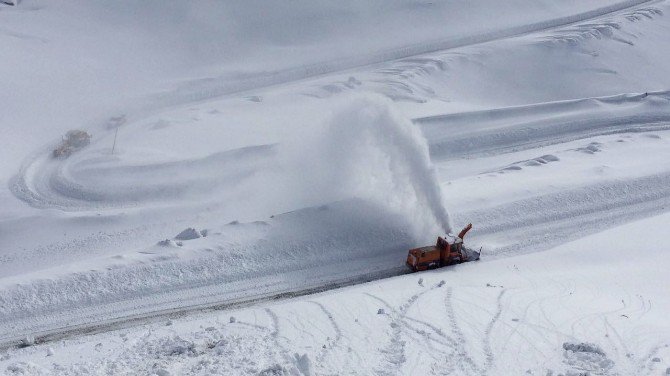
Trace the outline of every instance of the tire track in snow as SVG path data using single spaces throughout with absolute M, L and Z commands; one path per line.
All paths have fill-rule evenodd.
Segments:
M 619 344 L 618 346 L 610 339 L 615 348 L 616 349 L 620 348 L 624 350 L 625 356 L 623 357 L 619 356 L 620 359 L 624 359 L 628 360 L 628 366 L 630 367 L 630 371 L 633 372 L 632 370 L 637 367 L 633 363 L 633 358 L 634 354 L 630 352 L 625 340 L 622 337 L 618 331 L 609 321 L 605 313 L 603 319 L 606 328 L 609 328 L 608 331 L 611 330 Z M 609 335 L 608 338 L 612 338 Z
M 499 319 L 503 311 L 502 302 L 503 297 L 508 289 L 502 289 L 496 299 L 496 311 L 491 320 L 487 326 L 485 330 L 484 343 L 483 349 L 485 354 L 485 362 L 484 366 L 485 374 L 489 372 L 492 368 L 495 360 L 495 356 L 492 350 L 491 345 L 491 339 L 493 330 Z
M 339 347 L 342 339 L 342 332 L 339 326 L 333 317 L 332 313 L 321 303 L 314 301 L 308 301 L 317 306 L 326 316 L 329 322 L 335 333 L 335 337 L 333 341 L 329 345 L 325 345 L 320 352 L 316 357 L 316 359 L 319 365 L 323 363 L 326 357 L 335 349 Z
M 479 374 L 483 374 L 484 373 L 468 354 L 465 349 L 465 347 L 467 340 L 460 327 L 458 324 L 454 310 L 452 297 L 453 295 L 453 288 L 448 286 L 444 301 L 448 320 L 452 334 L 454 335 L 456 340 L 460 345 L 461 350 L 458 355 L 463 361 L 463 363 L 469 366 L 472 372 Z M 468 371 L 459 363 L 461 369 L 465 374 Z
M 231 184 L 238 184 L 267 167 L 275 154 L 275 145 L 255 145 L 215 153 L 199 158 L 132 166 L 118 166 L 106 164 L 92 147 L 106 139 L 96 139 L 93 144 L 64 160 L 52 159 L 51 154 L 51 147 L 44 148 L 26 159 L 15 176 L 9 181 L 9 189 L 17 198 L 36 208 L 55 208 L 66 211 L 77 211 L 109 209 L 128 207 L 159 202 L 163 200 L 178 199 L 193 194 L 204 196 Z M 182 178 L 177 181 L 172 178 L 177 174 Z
M 526 304 L 524 310 L 521 320 L 512 325 L 504 323 L 507 326 L 512 327 L 512 331 L 506 335 L 506 339 L 502 346 L 499 347 L 504 351 L 513 336 L 516 335 L 524 339 L 529 346 L 544 358 L 547 358 L 546 354 L 541 351 L 535 343 L 536 341 L 529 339 L 527 335 L 523 334 L 519 329 L 523 322 L 524 327 L 533 331 L 538 334 L 538 337 L 548 345 L 550 346 L 554 344 L 546 338 L 547 332 L 552 332 L 561 335 L 566 335 L 553 329 L 535 324 L 528 323 L 526 320 L 529 311 L 532 306 L 536 304 L 540 304 L 545 298 L 541 298 L 539 299 L 533 299 Z
M 399 323 L 401 320 L 396 310 L 387 302 L 381 298 L 369 293 L 365 294 L 381 303 L 392 313 L 391 320 L 391 336 L 389 344 L 385 348 L 378 350 L 383 353 L 386 359 L 386 365 L 380 365 L 375 369 L 375 373 L 379 375 L 394 375 L 400 372 L 402 365 L 406 362 L 405 351 L 405 342 L 401 340 L 402 330 Z M 389 365 L 393 368 L 395 372 L 389 371 L 387 365 Z
M 559 335 L 566 336 L 566 334 L 556 330 L 555 325 L 548 318 L 542 307 L 542 303 L 551 297 L 551 295 L 543 297 L 534 298 L 526 303 L 520 318 L 517 314 L 517 321 L 512 325 L 513 329 L 502 347 L 504 349 L 507 345 L 512 335 L 516 334 L 527 340 L 528 343 L 532 342 L 519 332 L 519 328 L 522 324 L 526 328 L 531 330 L 538 334 L 538 337 L 548 345 L 550 346 L 554 344 L 549 340 L 546 337 L 547 332 L 552 332 Z M 542 313 L 544 318 L 552 325 L 555 326 L 553 328 L 531 323 L 527 321 L 531 308 L 536 305 L 537 305 Z M 536 291 L 536 286 L 535 282 L 529 282 L 532 287 L 530 291 Z M 546 356 L 533 344 L 533 348 L 544 356 Z M 516 274 L 520 275 L 521 273 Z
M 270 336 L 274 344 L 276 349 L 278 349 L 281 356 L 287 364 L 294 364 L 294 359 L 290 355 L 288 350 L 285 346 L 281 344 L 280 339 L 280 332 L 279 319 L 277 315 L 269 307 L 264 310 L 269 317 L 270 317 L 272 325 Z
M 405 329 L 418 336 L 420 340 L 424 341 L 426 348 L 435 350 L 440 358 L 445 355 L 445 349 L 449 349 L 451 353 L 446 355 L 446 359 L 455 359 L 456 349 L 458 345 L 455 341 L 444 334 L 441 329 L 427 322 L 413 318 L 408 319 L 407 313 L 412 306 L 425 294 L 443 286 L 442 281 L 426 290 L 412 296 L 397 309 L 384 300 L 370 293 L 365 294 L 383 304 L 390 312 L 392 335 L 389 345 L 380 351 L 385 354 L 388 362 L 394 366 L 395 372 L 388 373 L 386 366 L 380 365 L 377 369 L 377 373 L 382 375 L 391 374 L 396 374 L 400 371 L 402 366 L 406 361 L 405 346 L 407 342 L 402 339 Z M 429 328 L 443 340 L 439 340 L 422 329 L 418 329 L 407 322 L 409 320 L 414 324 L 419 324 Z M 448 368 L 448 374 L 454 370 L 454 365 L 447 362 Z M 435 349 L 433 342 L 443 346 L 443 349 Z M 441 365 L 445 364 L 442 358 L 438 363 Z
M 514 325 L 510 325 L 514 328 L 501 348 L 505 349 L 512 335 L 517 334 L 529 343 L 543 358 L 547 358 L 546 354 L 541 351 L 537 346 L 534 346 L 534 342 L 530 340 L 519 332 L 520 326 L 534 331 L 541 340 L 551 347 L 553 344 L 547 337 L 547 333 L 552 333 L 558 337 L 569 339 L 570 341 L 579 342 L 578 338 L 571 334 L 560 330 L 558 326 L 551 320 L 544 307 L 545 303 L 551 299 L 558 299 L 560 308 L 570 311 L 575 317 L 580 314 L 562 303 L 562 299 L 571 296 L 570 293 L 563 283 L 552 278 L 546 278 L 554 285 L 559 286 L 560 292 L 553 294 L 549 294 L 540 298 L 533 299 L 527 303 L 522 316 Z M 532 306 L 537 306 L 541 314 L 542 318 L 546 323 L 545 325 L 532 323 L 527 321 L 528 313 Z M 538 290 L 537 283 L 519 272 L 518 276 L 523 278 L 528 281 L 530 287 L 530 291 L 534 292 Z
M 317 338 L 314 333 L 306 328 L 305 323 L 300 318 L 296 317 L 300 315 L 295 311 L 291 311 L 291 316 L 294 319 L 289 319 L 285 313 L 283 318 L 287 325 L 291 326 L 293 329 L 299 333 L 299 336 L 304 336 L 305 339 L 310 338 L 315 342 Z M 323 333 L 323 329 L 316 327 L 314 328 Z

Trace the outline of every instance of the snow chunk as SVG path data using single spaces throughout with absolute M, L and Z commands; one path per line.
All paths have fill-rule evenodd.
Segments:
M 158 368 L 160 369 L 155 370 L 153 374 L 153 375 L 160 376 L 170 376 L 171 374 L 170 372 L 162 368 Z
M 19 346 L 20 348 L 24 347 L 28 347 L 34 345 L 35 343 L 35 339 L 32 335 L 28 335 L 20 341 Z
M 261 376 L 277 376 L 290 375 L 289 371 L 283 367 L 277 364 L 260 371 L 258 375 Z
M 158 242 L 157 245 L 163 247 L 178 247 L 178 244 L 174 241 L 170 239 L 166 239 Z
M 203 234 L 198 230 L 194 228 L 187 228 L 178 234 L 175 238 L 175 239 L 180 240 L 191 240 L 203 237 Z
M 146 348 L 147 355 L 170 356 L 180 356 L 184 355 L 189 356 L 197 356 L 195 343 L 185 340 L 178 336 L 163 338 L 158 341 L 150 343 L 147 343 Z
M 551 154 L 547 154 L 540 157 L 538 157 L 547 162 L 553 162 L 561 160 L 556 156 Z
M 567 342 L 563 344 L 564 354 L 564 363 L 578 370 L 583 371 L 591 372 L 599 374 L 605 374 L 614 366 L 614 362 L 608 358 L 603 350 L 597 345 L 590 343 L 571 343 Z
M 379 308 L 377 313 L 378 315 L 382 315 L 386 313 L 384 309 L 383 308 Z
M 310 376 L 313 374 L 311 361 L 307 354 L 299 355 L 301 354 L 296 353 L 294 354 L 295 358 L 296 366 L 301 373 L 305 376 Z
M 596 345 L 591 343 L 578 343 L 578 344 L 566 342 L 563 345 L 563 349 L 575 352 L 584 352 L 593 353 L 601 355 L 605 355 L 604 351 Z
M 25 375 L 34 375 L 45 374 L 41 371 L 44 369 L 35 364 L 28 362 L 17 362 L 19 363 L 14 363 L 7 366 L 6 370 L 8 374 Z

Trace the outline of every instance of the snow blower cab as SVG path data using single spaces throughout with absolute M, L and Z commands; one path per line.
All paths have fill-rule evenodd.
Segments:
M 472 228 L 472 224 L 469 224 L 456 236 L 449 234 L 445 237 L 438 237 L 435 245 L 422 247 L 409 250 L 406 263 L 408 267 L 414 271 L 419 271 L 441 267 L 479 259 L 480 252 L 473 251 L 466 248 L 463 244 L 463 239 L 467 232 Z

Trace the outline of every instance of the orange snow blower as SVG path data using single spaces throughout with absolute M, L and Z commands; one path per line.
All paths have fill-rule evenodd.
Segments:
M 469 224 L 456 236 L 449 234 L 444 238 L 438 236 L 435 246 L 427 246 L 409 250 L 407 258 L 406 265 L 413 271 L 420 271 L 471 261 L 478 260 L 482 249 L 478 252 L 467 249 L 463 244 L 463 239 L 467 232 L 472 228 L 472 224 Z

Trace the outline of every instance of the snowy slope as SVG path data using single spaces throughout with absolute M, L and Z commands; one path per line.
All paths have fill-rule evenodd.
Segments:
M 8 179 L 24 156 L 72 128 L 91 127 L 104 123 L 107 118 L 125 113 L 206 98 L 244 89 L 297 79 L 313 74 L 470 43 L 586 19 L 617 9 L 649 1 L 568 0 L 556 5 L 551 1 L 517 0 L 496 6 L 491 0 L 469 1 L 467 8 L 456 2 L 432 2 L 412 0 L 327 2 L 293 1 L 288 4 L 272 5 L 264 2 L 224 3 L 207 1 L 193 5 L 178 1 L 64 1 L 25 0 L 19 7 L 0 6 L 0 45 L 2 49 L 3 85 L 0 99 L 10 111 L 3 111 L 1 120 L 10 137 L 23 142 L 6 145 L 2 150 L 2 179 Z
M 252 374 L 458 374 L 537 375 L 579 374 L 664 375 L 670 367 L 670 331 L 665 314 L 670 307 L 670 282 L 666 268 L 670 260 L 668 239 L 656 230 L 666 225 L 670 217 L 666 214 L 629 224 L 571 242 L 546 252 L 491 261 L 482 261 L 442 270 L 404 276 L 345 289 L 277 303 L 266 303 L 252 308 L 205 312 L 194 316 L 165 318 L 141 326 L 5 352 L 0 358 L 0 368 L 11 372 L 35 374 L 155 374 L 159 375 Z M 634 249 L 619 247 L 623 244 L 635 244 Z
M 25 0 L 17 7 L 0 7 L 0 51 L 6 53 L 0 97 L 8 105 L 0 121 L 10 141 L 0 152 L 0 343 L 10 346 L 26 335 L 74 335 L 87 328 L 101 330 L 175 312 L 322 290 L 405 273 L 403 263 L 407 248 L 434 242 L 435 235 L 475 223 L 467 243 L 484 249 L 485 266 L 462 266 L 459 277 L 504 274 L 510 264 L 503 257 L 548 250 L 572 240 L 650 216 L 661 227 L 670 204 L 670 93 L 670 51 L 667 1 L 518 1 L 428 2 L 401 0 L 389 2 L 293 2 L 289 5 L 264 7 L 257 3 L 95 2 Z M 483 358 L 457 369 L 462 373 L 514 374 L 537 365 L 537 356 L 518 364 L 490 344 Z M 93 134 L 92 144 L 64 160 L 50 157 L 63 132 L 79 127 Z M 604 350 L 617 366 L 605 372 L 628 374 L 620 344 Z M 358 364 L 327 365 L 309 353 L 320 374 L 354 369 Z M 542 351 L 557 351 L 545 368 L 560 370 L 560 339 L 552 339 Z M 562 250 L 513 259 L 515 264 L 560 258 Z M 599 273 L 606 254 L 595 253 L 593 263 L 576 262 L 587 273 Z M 553 289 L 540 274 L 528 273 L 533 285 Z M 657 290 L 640 283 L 631 294 L 657 294 Z M 175 239 L 178 233 L 194 227 L 195 239 Z M 666 327 L 660 326 L 655 346 L 667 339 Z M 466 339 L 480 342 L 482 333 L 460 333 Z M 373 345 L 350 346 L 359 356 Z M 399 292 L 382 297 L 388 300 L 410 298 Z M 611 250 L 628 253 L 631 244 L 616 245 Z M 403 362 L 395 372 L 410 373 L 411 367 Z M 268 359 L 248 370 L 273 366 Z M 579 279 L 580 289 L 596 288 Z M 601 312 L 598 302 L 590 302 L 590 309 Z M 387 282 L 407 285 L 404 277 Z

